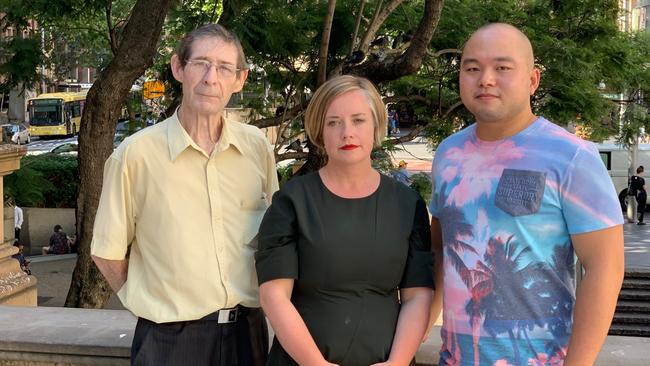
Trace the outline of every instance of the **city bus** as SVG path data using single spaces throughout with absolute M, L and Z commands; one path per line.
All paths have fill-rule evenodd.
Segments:
M 31 136 L 39 136 L 43 137 L 52 136 L 65 136 L 74 135 L 79 131 L 82 113 L 85 103 L 87 91 L 80 92 L 66 92 L 41 94 L 35 98 L 29 99 L 28 104 L 28 112 L 30 124 L 30 132 Z

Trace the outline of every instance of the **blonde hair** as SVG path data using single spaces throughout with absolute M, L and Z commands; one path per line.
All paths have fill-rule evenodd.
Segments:
M 346 93 L 358 90 L 363 91 L 368 101 L 368 104 L 373 116 L 374 124 L 374 147 L 380 146 L 387 130 L 387 112 L 381 97 L 375 86 L 368 79 L 350 75 L 343 75 L 331 79 L 320 86 L 311 99 L 305 113 L 305 129 L 308 136 L 312 143 L 323 153 L 325 153 L 323 137 L 323 130 L 327 111 L 334 99 Z

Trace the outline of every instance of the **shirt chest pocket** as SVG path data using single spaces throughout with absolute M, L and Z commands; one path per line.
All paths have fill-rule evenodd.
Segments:
M 240 202 L 240 211 L 243 219 L 242 226 L 242 241 L 244 245 L 249 245 L 257 248 L 257 240 L 256 240 L 260 225 L 265 212 L 268 206 L 266 201 L 266 197 L 263 196 L 256 199 L 242 199 Z
M 504 169 L 498 184 L 495 196 L 495 205 L 502 210 L 513 216 L 520 216 L 533 214 L 539 211 L 545 188 L 546 173 L 536 171 L 509 169 Z

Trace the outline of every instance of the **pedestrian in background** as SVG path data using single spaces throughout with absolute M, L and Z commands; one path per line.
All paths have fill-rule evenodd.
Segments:
M 50 254 L 52 255 L 67 254 L 70 250 L 69 245 L 69 241 L 68 237 L 66 233 L 62 231 L 62 226 L 58 224 L 53 227 L 53 233 L 49 239 L 49 245 L 42 248 L 42 255 L 46 255 Z
M 23 210 L 15 204 L 14 208 L 14 212 L 15 234 L 15 239 L 19 241 L 20 241 L 20 237 L 22 225 L 24 220 L 23 214 Z
M 637 203 L 637 208 L 638 220 L 637 225 L 645 225 L 644 219 L 644 215 L 646 206 L 647 198 L 647 193 L 645 185 L 645 180 L 643 177 L 644 172 L 644 168 L 641 164 L 636 170 L 636 175 L 633 175 L 630 179 L 629 189 L 635 198 Z

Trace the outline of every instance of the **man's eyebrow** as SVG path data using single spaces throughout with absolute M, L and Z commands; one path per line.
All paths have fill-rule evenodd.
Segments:
M 462 59 L 462 65 L 465 65 L 471 63 L 478 63 L 478 60 L 473 58 L 466 58 Z
M 507 56 L 502 56 L 494 59 L 494 61 L 501 62 L 515 62 L 514 58 Z M 474 58 L 466 58 L 462 60 L 462 65 L 470 64 L 471 63 L 478 63 L 478 60 Z

